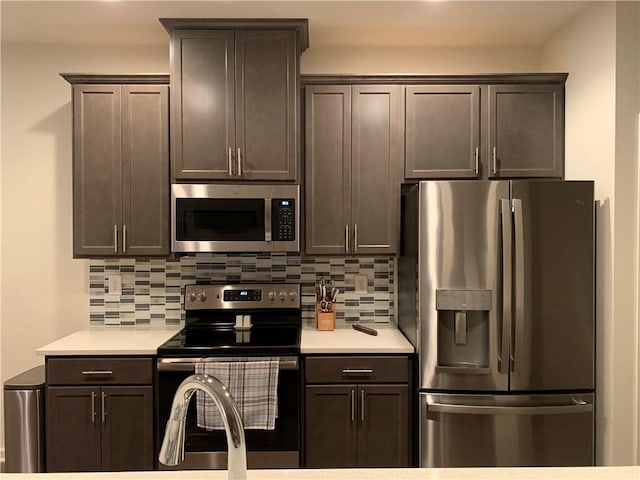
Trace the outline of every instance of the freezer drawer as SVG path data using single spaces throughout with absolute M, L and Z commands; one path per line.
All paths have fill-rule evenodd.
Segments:
M 593 394 L 560 395 L 462 395 L 421 393 L 420 398 L 420 467 L 496 467 L 519 466 L 585 466 L 594 464 L 594 423 Z

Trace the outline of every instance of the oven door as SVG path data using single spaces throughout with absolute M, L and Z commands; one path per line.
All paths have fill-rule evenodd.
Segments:
M 249 468 L 299 468 L 300 442 L 300 381 L 298 357 L 294 356 L 281 357 L 278 380 L 278 413 L 275 430 L 245 430 L 247 453 L 247 463 Z M 192 399 L 187 412 L 185 438 L 185 461 L 177 467 L 168 467 L 158 462 L 158 469 L 176 469 L 185 470 L 208 469 L 227 469 L 227 444 L 224 430 L 208 431 L 197 426 L 196 401 Z M 180 383 L 195 371 L 195 364 L 202 359 L 196 358 L 158 358 L 157 369 L 156 442 L 158 449 L 161 444 L 174 395 Z
M 299 185 L 229 185 L 207 184 L 172 184 L 172 251 L 177 252 L 230 252 L 239 251 L 276 252 L 299 251 L 298 223 Z

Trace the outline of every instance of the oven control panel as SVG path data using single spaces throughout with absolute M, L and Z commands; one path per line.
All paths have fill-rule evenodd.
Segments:
M 185 289 L 184 306 L 186 310 L 220 309 L 239 308 L 300 308 L 300 284 L 231 284 L 229 285 L 187 285 Z

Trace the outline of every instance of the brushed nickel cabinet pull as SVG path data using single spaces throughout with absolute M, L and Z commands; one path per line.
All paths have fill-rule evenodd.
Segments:
M 475 152 L 474 156 L 475 160 L 475 175 L 478 176 L 479 174 L 479 147 L 476 146 L 475 148 Z
M 492 174 L 495 175 L 497 174 L 497 153 L 496 146 L 493 146 L 492 151 Z
M 105 398 L 106 400 L 106 395 L 103 391 L 101 397 L 102 418 L 102 423 L 105 423 L 106 415 L 106 403 Z
M 354 253 L 356 253 L 358 248 L 358 225 L 356 224 L 354 224 Z
M 96 396 L 95 392 L 91 392 L 91 419 L 92 423 L 95 423 L 96 410 L 95 409 L 95 402 Z
M 241 150 L 239 146 L 237 149 L 237 173 L 240 178 L 242 175 L 242 171 L 241 154 Z
M 363 388 L 361 391 L 361 421 L 364 422 L 365 420 L 365 392 Z
M 351 420 L 352 422 L 355 421 L 355 390 L 352 389 L 351 392 Z
M 232 177 L 233 176 L 232 163 L 232 148 L 230 147 L 228 147 L 228 176 Z
M 127 239 L 126 240 L 127 232 L 126 225 L 123 225 L 123 238 L 122 242 L 123 248 L 123 253 L 126 253 L 126 249 Z
M 345 249 L 348 254 L 349 252 L 349 226 L 347 223 L 345 226 Z
M 114 225 L 114 252 L 117 253 L 118 251 L 118 229 L 117 225 Z
M 368 368 L 358 369 L 352 369 L 346 368 L 348 369 L 342 369 L 342 374 L 347 375 L 369 375 L 373 374 L 373 369 Z
M 85 371 L 81 371 L 82 375 L 88 375 L 105 376 L 112 375 L 114 371 L 110 370 L 83 370 Z

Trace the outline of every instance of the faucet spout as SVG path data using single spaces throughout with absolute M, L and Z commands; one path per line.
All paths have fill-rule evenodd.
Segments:
M 196 374 L 188 377 L 182 382 L 175 393 L 159 456 L 159 462 L 169 466 L 175 466 L 184 461 L 185 421 L 189 403 L 196 390 L 201 390 L 211 397 L 220 411 L 225 429 L 228 447 L 228 480 L 246 480 L 246 448 L 243 424 L 237 407 L 226 386 L 215 377 L 204 374 Z

